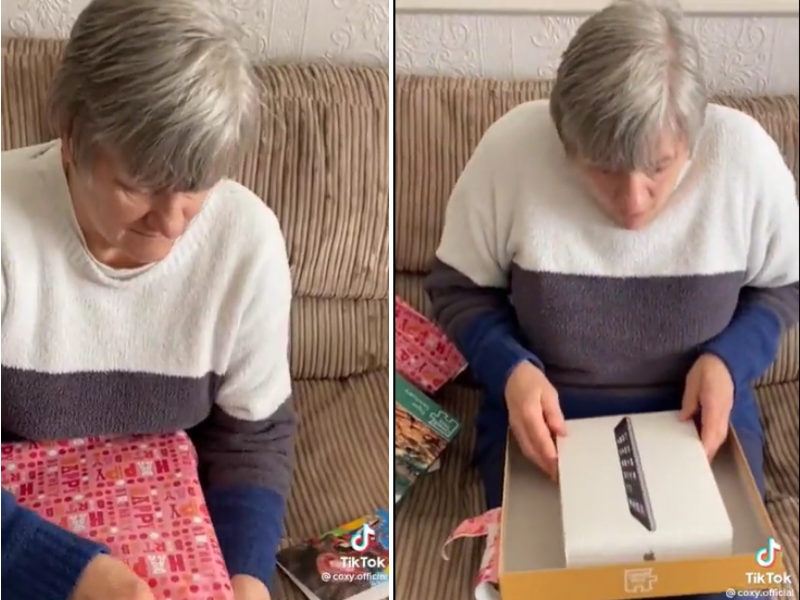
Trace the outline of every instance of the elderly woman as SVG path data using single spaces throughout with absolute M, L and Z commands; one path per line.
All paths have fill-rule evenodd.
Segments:
M 501 504 L 505 436 L 509 425 L 523 452 L 552 477 L 557 477 L 554 437 L 566 434 L 565 419 L 677 409 L 686 420 L 698 414 L 702 441 L 711 459 L 724 441 L 732 424 L 744 448 L 753 474 L 763 493 L 762 431 L 751 385 L 775 360 L 781 333 L 798 322 L 798 207 L 795 181 L 773 140 L 755 120 L 734 110 L 709 103 L 696 40 L 683 28 L 678 10 L 629 0 L 611 5 L 584 22 L 564 53 L 551 98 L 519 105 L 490 127 L 461 175 L 447 207 L 444 230 L 427 286 L 437 319 L 464 354 L 486 395 L 477 422 L 476 458 L 490 508 Z
M 230 24 L 205 0 L 93 0 L 76 21 L 50 95 L 50 112 L 58 140 L 2 154 L 2 432 L 5 441 L 71 438 L 98 434 L 139 434 L 188 429 L 196 445 L 209 509 L 238 600 L 267 600 L 291 476 L 295 426 L 287 355 L 291 285 L 285 243 L 275 216 L 254 193 L 225 178 L 241 155 L 260 109 L 259 86 L 251 64 Z M 148 588 L 98 545 L 51 526 L 2 493 L 2 591 L 11 600 L 126 600 L 150 598 Z

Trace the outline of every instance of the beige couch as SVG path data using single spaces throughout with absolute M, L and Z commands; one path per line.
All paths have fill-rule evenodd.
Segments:
M 507 110 L 524 101 L 548 96 L 549 82 L 509 82 L 405 76 L 396 79 L 395 266 L 396 292 L 424 311 L 428 310 L 421 283 L 437 245 L 449 192 L 484 131 Z M 397 552 L 395 562 L 397 600 L 466 600 L 472 597 L 471 581 L 477 570 L 483 546 L 480 541 L 458 542 L 450 551 L 450 562 L 443 562 L 439 554 L 446 537 L 461 521 L 483 511 L 482 491 L 476 474 L 470 465 L 473 437 L 471 427 L 479 398 L 475 391 L 454 385 L 444 390 L 442 403 L 466 425 L 464 433 L 446 452 L 441 470 L 417 482 L 399 509 L 396 522 Z M 785 561 L 797 580 L 798 564 L 798 333 L 796 329 L 784 342 L 778 362 L 758 388 L 767 436 L 768 508 L 785 549 Z M 745 110 L 759 119 L 778 142 L 797 179 L 800 147 L 798 140 L 798 99 L 776 98 L 721 98 L 717 101 Z
M 261 73 L 268 98 L 258 145 L 241 166 L 237 179 L 255 191 L 277 213 L 287 240 L 296 296 L 293 309 L 291 362 L 300 421 L 296 476 L 287 519 L 287 543 L 322 532 L 380 506 L 390 507 L 389 390 L 389 188 L 390 184 L 389 139 L 390 113 L 388 72 L 382 70 L 287 66 L 262 68 Z M 28 145 L 52 138 L 43 117 L 44 96 L 64 46 L 62 42 L 34 40 L 4 40 L 2 60 L 2 150 Z M 276 600 L 303 597 L 283 576 L 275 593 Z

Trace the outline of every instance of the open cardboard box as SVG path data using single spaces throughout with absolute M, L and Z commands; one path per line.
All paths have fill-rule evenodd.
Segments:
M 522 454 L 511 434 L 508 441 L 499 555 L 499 585 L 502 600 L 621 600 L 627 598 L 659 598 L 750 589 L 779 589 L 782 584 L 760 581 L 747 573 L 761 573 L 782 576 L 785 572 L 779 551 L 769 569 L 761 568 L 756 561 L 755 556 L 775 534 L 737 438 L 732 433 L 711 465 L 734 530 L 734 555 L 722 557 L 630 563 L 568 570 L 564 550 L 559 487 L 550 480 Z M 587 487 L 587 502 L 591 502 L 591 489 Z

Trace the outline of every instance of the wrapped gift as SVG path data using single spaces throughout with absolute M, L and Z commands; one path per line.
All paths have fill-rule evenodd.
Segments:
M 107 545 L 115 556 L 127 563 L 151 588 L 158 600 L 233 600 L 230 582 L 207 510 L 197 474 L 197 463 L 193 446 L 185 432 L 170 435 L 115 438 L 92 438 L 42 443 L 23 442 L 2 445 L 2 486 L 15 495 L 19 504 L 35 511 L 50 521 L 77 534 Z
M 465 359 L 444 333 L 429 320 L 398 297 L 395 298 L 395 369 L 407 380 L 421 390 L 429 394 L 435 394 L 440 388 L 463 372 L 466 367 Z

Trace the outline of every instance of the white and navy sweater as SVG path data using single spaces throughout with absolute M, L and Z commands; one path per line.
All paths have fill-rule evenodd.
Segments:
M 285 244 L 276 216 L 251 192 L 233 181 L 220 182 L 169 256 L 159 263 L 131 271 L 116 271 L 96 262 L 86 249 L 73 210 L 63 169 L 59 141 L 2 153 L 2 430 L 4 439 L 59 439 L 95 435 L 138 434 L 188 430 L 196 446 L 209 509 L 231 574 L 249 574 L 267 581 L 273 571 L 293 465 L 293 444 L 296 422 L 292 404 L 288 358 L 291 279 Z M 3 567 L 5 572 L 7 501 L 3 499 Z
M 578 183 L 550 117 L 548 100 L 525 103 L 510 111 L 488 130 L 458 181 L 447 208 L 444 230 L 427 286 L 437 320 L 466 355 L 473 374 L 495 401 L 501 403 L 508 374 L 520 361 L 529 360 L 543 368 L 557 389 L 598 396 L 641 395 L 649 390 L 682 386 L 689 368 L 702 351 L 718 354 L 730 368 L 738 390 L 743 392 L 775 360 L 781 331 L 798 323 L 798 209 L 796 183 L 775 142 L 755 120 L 738 111 L 715 105 L 709 106 L 705 125 L 692 158 L 668 206 L 650 226 L 638 232 L 617 228 Z

